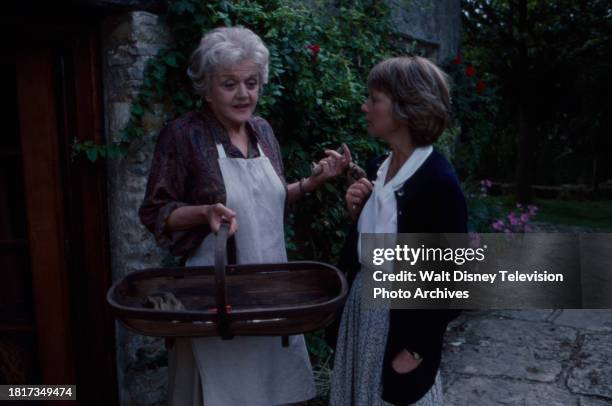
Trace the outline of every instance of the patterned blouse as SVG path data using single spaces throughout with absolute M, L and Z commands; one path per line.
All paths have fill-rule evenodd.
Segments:
M 170 250 L 171 254 L 177 256 L 188 256 L 203 240 L 210 232 L 209 226 L 205 224 L 185 230 L 173 231 L 166 228 L 166 221 L 172 211 L 181 206 L 226 203 L 226 193 L 223 179 L 217 159 L 216 142 L 222 143 L 228 157 L 235 158 L 245 158 L 240 150 L 232 144 L 226 130 L 216 118 L 210 109 L 205 108 L 201 111 L 192 111 L 168 123 L 159 135 L 154 153 L 145 196 L 139 211 L 140 220 L 155 236 L 157 244 Z M 251 117 L 246 126 L 250 140 L 248 150 L 248 158 L 259 157 L 256 141 L 260 145 L 265 155 L 269 158 L 274 169 L 286 187 L 280 147 L 271 127 L 267 121 L 259 117 Z

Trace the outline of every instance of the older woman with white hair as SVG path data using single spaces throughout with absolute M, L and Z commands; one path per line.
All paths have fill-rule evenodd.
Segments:
M 318 174 L 287 185 L 284 179 L 282 159 L 279 145 L 270 126 L 264 119 L 253 115 L 264 84 L 268 81 L 269 52 L 256 34 L 245 28 L 217 28 L 205 35 L 192 55 L 188 72 L 195 89 L 204 99 L 203 108 L 186 114 L 168 124 L 160 133 L 154 155 L 145 198 L 139 212 L 142 223 L 155 235 L 158 244 L 168 248 L 174 256 L 184 256 L 187 266 L 211 265 L 214 261 L 214 235 L 223 220 L 230 223 L 230 233 L 235 236 L 235 263 L 275 263 L 287 261 L 283 223 L 286 204 L 295 202 L 327 181 L 343 172 L 350 162 L 350 152 L 342 156 L 334 151 L 326 151 L 328 156 L 320 161 L 323 170 Z M 303 335 L 290 336 L 289 347 L 282 347 L 279 337 L 236 337 L 230 341 L 217 338 L 176 339 L 169 353 L 169 405 L 239 406 L 267 406 L 301 402 L 316 396 L 311 367 Z

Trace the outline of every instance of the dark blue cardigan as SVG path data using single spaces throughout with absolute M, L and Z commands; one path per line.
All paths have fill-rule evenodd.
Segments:
M 383 367 L 383 400 L 396 405 L 403 405 L 414 403 L 425 395 L 433 385 L 440 363 L 443 337 L 447 324 L 459 314 L 459 310 L 433 310 L 391 309 L 390 314 L 390 323 Z M 398 233 L 467 233 L 467 211 L 465 199 L 459 182 L 452 165 L 435 149 L 421 166 L 396 193 Z M 355 222 L 352 226 L 341 254 L 339 268 L 346 272 L 350 283 L 360 268 L 357 253 L 358 232 Z M 392 358 L 403 349 L 419 352 L 423 358 L 421 364 L 412 372 L 405 374 L 397 374 L 391 366 Z M 383 155 L 370 161 L 367 167 L 368 179 L 375 180 L 378 169 L 388 155 Z M 335 342 L 334 330 L 331 328 L 330 341 Z

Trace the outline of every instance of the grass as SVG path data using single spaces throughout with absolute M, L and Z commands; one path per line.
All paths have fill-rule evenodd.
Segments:
M 308 406 L 323 406 L 329 404 L 329 396 L 331 376 L 331 365 L 334 355 L 333 350 L 326 344 L 324 331 L 320 330 L 312 333 L 306 334 L 305 336 L 312 364 L 314 379 L 317 392 L 317 398 L 308 401 Z
M 535 204 L 540 209 L 534 221 L 563 225 L 585 227 L 601 229 L 612 229 L 612 200 L 606 200 L 581 201 L 573 200 L 548 199 L 536 199 Z M 515 201 L 513 196 L 491 196 L 486 199 L 498 203 L 505 209 L 509 210 L 515 206 Z
M 612 201 L 598 200 L 600 201 L 576 201 L 564 200 L 542 199 L 536 199 L 536 204 L 540 209 L 536 220 L 551 223 L 594 228 L 608 229 L 612 229 Z

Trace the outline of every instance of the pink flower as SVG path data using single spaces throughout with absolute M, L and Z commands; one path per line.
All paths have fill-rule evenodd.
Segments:
M 502 220 L 497 220 L 496 222 L 492 224 L 492 226 L 495 230 L 499 231 L 503 230 L 504 226 L 504 224 Z
M 534 205 L 528 205 L 527 207 L 530 215 L 535 216 L 538 210 L 538 207 Z
M 476 71 L 474 67 L 470 65 L 469 65 L 465 68 L 465 72 L 466 76 L 471 77 L 473 77 L 476 73 Z

